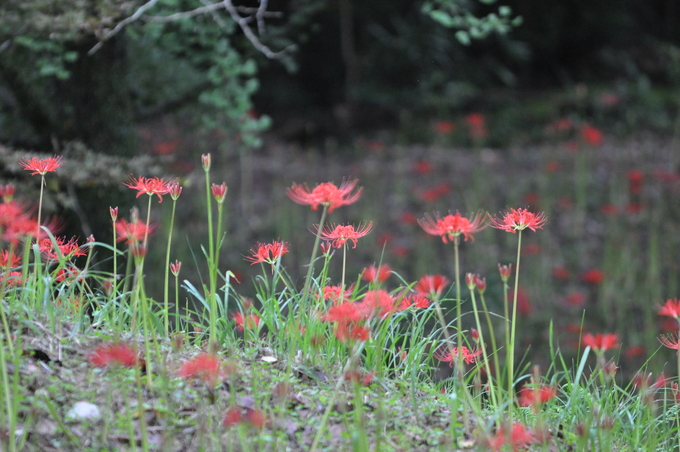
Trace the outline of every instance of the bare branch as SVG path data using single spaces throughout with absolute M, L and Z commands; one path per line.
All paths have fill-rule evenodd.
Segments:
M 143 16 L 142 19 L 149 22 L 158 22 L 163 23 L 191 17 L 216 11 L 224 8 L 224 4 L 221 2 L 217 3 L 211 4 L 188 11 L 176 13 L 166 16 Z M 283 13 L 278 11 L 266 11 L 260 12 L 261 7 L 255 8 L 240 6 L 235 7 L 239 13 L 252 15 L 256 13 L 265 18 L 278 18 L 283 17 Z
M 223 3 L 225 8 L 232 18 L 240 27 L 246 37 L 257 50 L 264 54 L 267 58 L 274 59 L 279 58 L 295 48 L 296 46 L 292 45 L 278 52 L 274 52 L 268 47 L 262 43 L 252 30 L 249 24 L 251 17 L 245 17 L 241 16 L 230 0 L 224 0 Z
M 258 28 L 258 32 L 262 37 L 266 32 L 264 20 L 264 14 L 267 10 L 268 0 L 260 0 L 260 5 L 257 11 L 256 16 Z
M 143 5 L 131 16 L 123 20 L 116 25 L 112 30 L 105 34 L 101 40 L 88 52 L 88 56 L 94 54 L 103 44 L 106 41 L 115 35 L 119 32 L 126 26 L 131 23 L 137 20 L 143 15 L 145 11 L 153 7 L 159 0 L 150 0 Z

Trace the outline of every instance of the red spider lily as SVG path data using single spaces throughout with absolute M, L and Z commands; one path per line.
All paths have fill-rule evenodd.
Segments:
M 467 273 L 466 272 L 465 277 L 466 284 L 469 290 L 474 290 L 476 286 L 476 277 L 478 277 L 479 276 L 473 273 Z
M 137 178 L 130 176 L 130 181 L 123 184 L 130 188 L 138 191 L 137 197 L 146 194 L 150 196 L 157 195 L 159 199 L 159 203 L 162 202 L 162 195 L 166 195 L 170 193 L 172 186 L 175 182 L 174 180 L 167 181 L 157 177 L 146 178 L 141 176 Z
M 589 347 L 597 353 L 606 351 L 615 348 L 619 346 L 618 341 L 618 334 L 601 334 L 599 333 L 595 335 L 589 333 L 585 333 L 582 338 L 582 343 L 584 347 Z
M 525 290 L 520 287 L 517 292 L 517 312 L 521 315 L 527 316 L 531 314 L 533 310 L 531 303 Z M 510 300 L 511 305 L 514 300 Z
M 355 323 L 365 319 L 365 314 L 361 307 L 361 303 L 347 302 L 337 304 L 329 308 L 328 312 L 322 319 L 327 322 L 346 323 Z
M 464 217 L 458 212 L 451 214 L 441 217 L 436 212 L 433 217 L 426 215 L 423 219 L 419 219 L 418 222 L 425 232 L 432 235 L 441 236 L 443 242 L 446 243 L 450 240 L 455 240 L 462 234 L 465 240 L 471 239 L 474 241 L 473 233 L 480 231 L 486 226 L 483 223 L 483 216 L 477 213 L 469 218 Z
M 658 314 L 661 315 L 675 318 L 676 320 L 680 318 L 680 300 L 675 298 L 667 300 L 663 307 L 658 311 Z
M 14 254 L 14 253 L 7 250 L 3 250 L 0 254 L 0 267 L 5 268 L 13 268 L 18 267 L 21 263 L 21 257 Z
M 433 299 L 438 299 L 450 282 L 444 275 L 423 275 L 413 289 L 418 293 L 429 297 Z
M 535 214 L 526 209 L 520 208 L 518 209 L 512 209 L 504 214 L 503 218 L 490 218 L 491 226 L 495 228 L 514 233 L 528 228 L 534 231 L 543 227 L 547 221 L 544 213 Z
M 345 381 L 350 381 L 356 384 L 360 384 L 364 386 L 368 386 L 372 383 L 375 376 L 375 370 L 367 373 L 360 370 L 348 370 L 344 377 Z
M 679 341 L 678 334 L 669 334 L 667 335 L 661 335 L 658 339 L 661 344 L 666 347 L 672 349 L 679 350 Z
M 501 451 L 506 444 L 511 447 L 513 451 L 523 450 L 535 441 L 534 436 L 526 428 L 522 423 L 514 423 L 513 422 L 509 436 L 501 425 L 494 436 L 488 439 L 488 446 L 494 451 Z
M 419 160 L 421 161 L 416 162 L 414 166 L 415 171 L 420 174 L 425 174 L 430 173 L 433 169 L 433 165 L 429 162 L 423 160 Z
M 428 189 L 423 190 L 420 194 L 420 196 L 424 202 L 433 202 L 450 192 L 451 188 L 449 184 L 444 181 L 436 186 Z
M 54 239 L 61 255 L 65 258 L 68 259 L 75 257 L 85 256 L 86 254 L 78 244 L 76 238 L 71 238 L 70 240 L 66 241 L 65 237 L 55 237 Z M 59 257 L 54 245 L 55 245 L 50 238 L 45 238 L 40 241 L 39 246 L 40 251 L 47 259 L 54 260 L 58 260 Z
M 425 309 L 429 307 L 431 303 L 431 300 L 424 296 L 420 294 L 411 294 L 403 299 L 408 302 L 409 306 L 412 306 L 418 309 Z
M 509 278 L 512 271 L 512 264 L 502 265 L 499 262 L 498 267 L 498 269 L 500 277 L 503 282 L 507 282 Z
M 146 223 L 138 219 L 133 222 L 129 222 L 123 218 L 115 223 L 116 231 L 118 236 L 117 241 L 121 241 L 125 240 L 126 244 L 130 245 L 141 242 L 144 240 L 147 235 L 152 233 L 155 228 L 154 224 L 147 227 Z
M 48 172 L 53 172 L 63 164 L 63 157 L 55 155 L 55 156 L 42 159 L 35 157 L 28 159 L 22 159 L 19 163 L 19 165 L 28 171 L 33 171 L 31 175 L 39 174 L 43 176 Z
M 627 358 L 635 358 L 639 357 L 644 356 L 645 352 L 645 348 L 641 346 L 632 346 L 630 347 L 629 347 L 625 350 L 624 355 Z
M 253 248 L 250 249 L 251 256 L 244 256 L 244 260 L 250 261 L 252 265 L 259 263 L 268 263 L 274 266 L 278 260 L 285 254 L 289 252 L 288 242 L 275 241 L 267 244 L 259 243 L 257 245 L 257 249 Z
M 484 294 L 484 293 L 486 289 L 486 278 L 478 275 L 475 275 L 475 284 L 480 294 Z
M 331 213 L 335 208 L 354 203 L 358 200 L 362 191 L 362 187 L 353 192 L 358 182 L 355 178 L 354 180 L 343 180 L 339 188 L 335 184 L 328 182 L 319 184 L 312 191 L 306 186 L 295 184 L 287 190 L 287 194 L 293 202 L 304 205 L 310 205 L 313 210 L 317 210 L 319 205 L 328 206 L 328 213 Z
M 570 274 L 568 270 L 566 268 L 562 267 L 554 267 L 552 270 L 552 276 L 557 279 L 565 281 L 568 281 L 570 278 Z
M 2 197 L 3 202 L 11 202 L 14 196 L 15 190 L 15 186 L 12 184 L 9 184 L 5 185 L 0 185 L 0 197 Z
M 416 223 L 417 221 L 417 216 L 414 214 L 410 212 L 405 212 L 400 215 L 399 220 L 404 224 L 410 225 Z
M 55 277 L 55 281 L 61 282 L 67 280 L 71 281 L 76 280 L 81 280 L 83 279 L 81 270 L 76 267 L 77 266 L 72 265 L 68 265 L 59 269 Z
M 546 403 L 551 400 L 556 396 L 557 391 L 555 387 L 544 385 L 534 387 L 524 386 L 520 391 L 518 399 L 520 406 L 526 407 L 529 406 L 539 406 Z
M 207 154 L 202 154 L 201 157 L 202 166 L 204 170 L 206 172 L 210 170 L 211 166 L 211 154 L 209 153 Z
M 210 385 L 214 385 L 217 381 L 220 375 L 221 365 L 219 358 L 214 355 L 207 353 L 201 353 L 190 360 L 183 363 L 179 369 L 178 374 L 181 378 L 188 379 L 199 379 Z
M 179 260 L 175 260 L 175 262 L 174 263 L 170 263 L 170 269 L 172 273 L 174 276 L 178 276 L 179 273 L 181 268 L 181 263 Z
M 383 282 L 388 279 L 392 272 L 391 268 L 388 264 L 384 264 L 377 267 L 375 265 L 365 268 L 362 274 L 362 279 L 371 283 L 379 283 Z
M 111 344 L 106 344 L 99 347 L 92 353 L 88 357 L 89 362 L 93 365 L 101 368 L 118 366 L 127 367 L 132 367 L 143 361 L 138 358 L 135 350 L 127 345 L 120 343 L 113 343 Z
M 255 314 L 250 314 L 245 316 L 240 312 L 235 312 L 232 317 L 236 324 L 236 328 L 240 331 L 244 331 L 245 328 L 256 328 L 259 324 L 261 319 Z
M 114 207 L 109 207 L 110 211 L 110 215 L 113 222 L 114 222 L 117 220 L 119 208 L 118 207 L 112 208 Z
M 227 411 L 223 420 L 222 423 L 225 427 L 230 427 L 238 424 L 243 421 L 243 417 L 240 409 L 234 407 L 230 407 Z
M 336 337 L 341 341 L 346 342 L 350 340 L 364 342 L 370 339 L 370 329 L 363 325 L 359 325 L 343 323 L 338 323 L 336 326 L 335 333 Z
M 435 123 L 433 127 L 436 132 L 443 135 L 447 135 L 453 133 L 456 129 L 455 123 L 454 123 L 450 121 L 439 121 Z
M 470 130 L 470 134 L 472 138 L 480 139 L 486 137 L 488 134 L 485 117 L 481 114 L 477 113 L 470 113 L 465 119 L 466 122 Z
M 585 283 L 589 284 L 596 285 L 600 284 L 604 279 L 605 275 L 601 270 L 595 269 L 591 269 L 583 274 L 580 279 Z
M 353 245 L 352 248 L 356 248 L 358 239 L 370 233 L 372 229 L 373 222 L 361 224 L 356 231 L 353 225 L 326 225 L 321 232 L 321 238 L 327 241 L 335 248 L 341 248 L 347 241 L 351 241 Z
M 379 290 L 373 290 L 367 291 L 363 298 L 363 302 L 360 304 L 367 314 L 367 317 L 374 315 L 383 320 L 397 310 L 396 300 L 386 291 L 382 289 Z
M 22 272 L 18 271 L 12 271 L 6 273 L 0 274 L 0 284 L 4 284 L 6 281 L 8 285 L 17 286 L 23 285 Z
M 211 192 L 217 203 L 222 204 L 224 201 L 227 191 L 227 187 L 226 182 L 223 182 L 223 183 L 219 185 L 215 184 L 211 184 Z
M 182 188 L 177 181 L 171 181 L 169 184 L 170 188 L 169 193 L 171 197 L 174 201 L 177 201 L 182 192 Z
M 573 292 L 565 298 L 564 302 L 568 305 L 571 306 L 581 306 L 586 302 L 586 298 L 582 293 L 578 292 Z
M 440 361 L 444 362 L 448 362 L 450 367 L 454 366 L 453 365 L 453 361 L 457 359 L 458 353 L 461 353 L 464 361 L 467 364 L 471 364 L 477 360 L 475 359 L 483 353 L 481 349 L 471 351 L 465 346 L 461 346 L 460 348 L 454 347 L 447 351 L 443 353 L 439 350 L 435 351 L 433 356 Z
M 586 143 L 596 146 L 601 146 L 603 139 L 603 135 L 601 131 L 594 127 L 585 123 L 581 128 L 580 132 L 583 139 Z
M 354 290 L 354 284 L 343 291 L 343 287 L 339 286 L 325 286 L 323 289 L 323 296 L 325 300 L 330 300 L 337 304 L 341 302 L 351 298 L 353 294 Z
M 642 183 L 644 176 L 642 172 L 638 170 L 631 170 L 628 174 L 629 189 L 629 193 L 635 195 L 640 194 L 642 187 Z

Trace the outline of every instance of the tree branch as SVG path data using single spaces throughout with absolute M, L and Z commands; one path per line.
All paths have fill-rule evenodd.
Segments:
M 103 43 L 109 39 L 114 36 L 119 32 L 126 26 L 131 23 L 137 20 L 143 15 L 145 11 L 153 7 L 159 0 L 150 0 L 143 5 L 131 16 L 123 20 L 116 25 L 112 30 L 105 34 L 102 38 L 93 48 L 88 51 L 88 56 L 93 54 L 102 47 Z

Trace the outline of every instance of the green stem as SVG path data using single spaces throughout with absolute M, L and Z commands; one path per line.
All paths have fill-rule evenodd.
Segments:
M 169 300 L 168 302 L 169 294 L 169 265 L 172 239 L 174 224 L 174 220 L 176 209 L 176 200 L 173 199 L 169 231 L 166 252 L 165 269 L 164 292 L 164 325 L 166 338 L 169 334 Z
M 328 209 L 328 205 L 324 205 L 316 236 L 308 269 L 303 289 L 302 300 L 300 304 L 301 312 L 304 312 L 309 298 L 309 291 L 313 274 L 313 269 L 320 243 L 321 235 Z
M 489 387 L 489 392 L 490 392 L 493 405 L 497 407 L 498 406 L 492 378 L 491 373 L 488 357 L 486 350 L 483 333 L 480 322 L 479 315 L 476 303 L 476 299 L 474 290 L 474 286 L 470 291 L 471 295 L 471 299 L 473 308 L 473 312 L 479 336 L 479 343 L 481 344 L 485 368 L 486 370 Z
M 498 355 L 499 355 L 496 341 L 493 326 L 490 315 L 489 311 L 486 304 L 484 295 L 480 292 L 480 298 L 485 316 L 490 335 L 491 344 L 493 352 L 495 374 L 499 392 L 499 396 L 497 400 L 499 400 L 501 396 L 501 389 L 502 385 L 501 380 L 501 372 Z
M 509 347 L 507 352 L 508 360 L 508 374 L 509 404 L 509 419 L 512 423 L 512 414 L 514 403 L 514 395 L 513 391 L 514 385 L 514 354 L 515 348 L 516 322 L 518 294 L 518 289 L 520 265 L 522 230 L 518 230 L 518 242 L 516 262 L 512 313 L 511 321 L 512 325 Z

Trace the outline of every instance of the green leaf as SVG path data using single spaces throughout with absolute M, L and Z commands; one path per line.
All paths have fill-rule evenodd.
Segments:
M 469 45 L 471 40 L 470 41 L 470 36 L 467 31 L 462 30 L 460 30 L 455 33 L 455 36 L 461 44 L 465 45 Z

